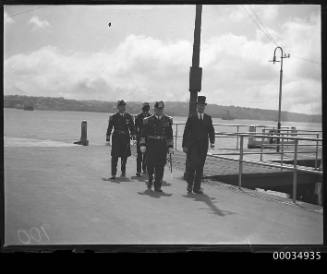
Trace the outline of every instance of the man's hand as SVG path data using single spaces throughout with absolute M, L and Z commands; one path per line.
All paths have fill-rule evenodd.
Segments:
M 188 148 L 187 147 L 183 147 L 183 152 L 186 153 L 188 152 Z
M 140 149 L 141 153 L 145 153 L 146 151 L 146 146 L 140 146 Z
M 214 149 L 215 148 L 215 144 L 213 143 L 211 143 L 210 146 L 211 149 Z
M 106 135 L 106 142 L 110 142 L 110 135 Z
M 174 149 L 171 147 L 170 146 L 168 151 L 170 154 L 174 154 Z

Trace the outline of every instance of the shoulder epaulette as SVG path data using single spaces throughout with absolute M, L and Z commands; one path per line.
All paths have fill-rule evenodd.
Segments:
M 153 117 L 153 115 L 146 117 L 143 119 L 143 124 L 147 124 L 149 120 L 149 118 Z

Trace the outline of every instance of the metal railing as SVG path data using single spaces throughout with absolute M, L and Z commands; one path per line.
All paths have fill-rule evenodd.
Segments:
M 234 128 L 236 129 L 236 133 L 238 133 L 240 132 L 240 128 L 245 127 L 243 128 L 248 128 L 249 126 L 250 125 L 238 124 L 228 124 L 214 123 L 213 126 L 216 127 L 222 126 L 225 127 Z M 182 138 L 182 134 L 179 135 L 179 127 L 181 126 L 185 126 L 186 123 L 174 123 L 175 128 L 174 141 L 175 145 L 175 149 L 179 150 L 178 149 L 178 138 Z M 236 149 L 238 149 L 238 138 L 237 136 L 236 145 Z
M 312 151 L 298 151 L 299 146 L 299 141 L 308 141 L 315 142 L 316 149 L 315 153 L 318 155 L 318 146 L 322 146 L 322 139 L 320 138 L 293 137 L 288 135 L 284 137 L 282 133 L 281 134 L 273 135 L 274 138 L 280 138 L 283 144 L 285 139 L 289 139 L 293 141 L 294 149 L 293 151 L 289 151 L 288 153 L 293 153 L 293 165 L 287 165 L 283 164 L 283 156 L 286 152 L 284 151 L 284 147 L 282 144 L 282 152 L 273 152 L 268 154 L 281 154 L 281 164 L 275 163 L 262 161 L 263 152 L 261 147 L 260 152 L 244 152 L 244 137 L 252 137 L 254 133 L 231 133 L 221 132 L 216 134 L 217 136 L 222 135 L 230 136 L 234 136 L 237 134 L 240 140 L 239 154 L 239 162 L 238 185 L 241 189 L 242 185 L 243 163 L 247 163 L 254 164 L 271 167 L 293 170 L 293 179 L 292 186 L 293 184 L 292 199 L 294 203 L 296 203 L 297 187 L 297 175 L 298 171 L 314 174 L 322 175 L 322 168 L 317 169 L 317 155 L 315 162 L 315 167 L 314 169 L 298 165 L 298 153 L 312 153 Z M 245 154 L 260 154 L 260 161 L 243 160 Z M 215 153 L 210 155 L 211 157 L 224 158 L 220 155 L 227 155 L 230 153 Z M 255 134 L 256 137 L 261 138 L 268 138 L 267 134 Z M 271 145 L 277 145 L 276 143 Z M 301 146 L 307 146 L 306 144 Z M 235 155 L 238 155 L 236 152 Z
M 216 128 L 217 127 L 227 127 L 236 130 L 232 132 L 239 133 L 241 128 L 249 128 L 250 125 L 246 124 L 227 124 L 219 123 L 215 123 L 212 125 Z M 182 126 L 185 126 L 186 123 L 174 123 L 175 128 L 174 133 L 174 141 L 175 149 L 178 150 L 178 139 L 181 138 L 183 133 L 182 133 L 179 135 L 180 130 L 178 129 Z M 235 145 L 236 149 L 239 149 L 239 138 L 240 137 L 236 136 L 236 140 Z M 269 126 L 259 125 L 256 127 L 263 127 L 261 128 L 268 127 Z M 227 136 L 227 138 L 233 138 L 233 136 Z M 226 135 L 225 137 L 221 136 L 221 137 L 226 138 Z
M 239 134 L 241 129 L 245 129 L 248 130 L 250 126 L 254 126 L 253 125 L 245 124 L 229 124 L 219 123 L 215 123 L 212 125 L 216 128 L 215 129 L 223 127 L 226 128 L 226 127 L 231 129 L 231 133 L 235 133 L 238 135 L 234 136 L 217 136 L 215 137 L 222 138 L 235 138 L 235 149 L 238 150 L 239 148 L 239 139 L 238 132 Z M 312 130 L 303 130 L 295 129 L 289 126 L 282 126 L 281 131 L 289 132 L 290 137 L 295 135 L 295 136 L 311 134 L 321 134 L 322 131 Z M 178 144 L 178 140 L 182 138 L 183 133 L 180 129 L 180 128 L 185 126 L 185 123 L 174 123 L 174 145 L 176 150 L 179 150 Z M 265 134 L 267 130 L 268 131 L 277 128 L 271 125 L 262 125 L 258 124 L 260 125 L 254 125 L 256 128 L 261 129 L 263 134 Z

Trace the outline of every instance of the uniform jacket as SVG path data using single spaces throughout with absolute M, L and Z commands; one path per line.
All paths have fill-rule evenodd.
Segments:
M 123 117 L 118 111 L 117 113 L 109 117 L 109 124 L 107 130 L 107 136 L 111 135 L 113 129 L 114 129 L 114 133 L 126 134 L 130 139 L 130 134 L 133 135 L 135 134 L 135 128 L 133 118 L 129 113 L 124 113 Z
M 208 148 L 208 141 L 210 138 L 210 142 L 213 143 L 215 142 L 215 131 L 212 123 L 212 119 L 211 116 L 204 113 L 203 118 L 203 120 L 200 120 L 197 115 L 193 115 L 189 117 L 186 123 L 184 131 L 183 138 L 182 146 L 185 147 L 189 148 L 195 144 L 200 144 L 204 145 Z
M 173 147 L 173 131 L 172 127 L 173 121 L 172 117 L 166 115 L 162 115 L 161 119 L 158 119 L 155 115 L 151 115 L 143 120 L 143 128 L 141 132 L 140 145 L 147 145 L 148 139 L 152 139 L 150 138 L 154 136 L 160 136 L 163 140 L 167 141 L 166 142 L 167 147 Z
M 140 137 L 143 126 L 143 119 L 147 117 L 151 116 L 151 113 L 145 113 L 143 112 L 139 114 L 135 117 L 135 125 L 136 137 L 138 138 Z
M 111 154 L 112 156 L 125 157 L 131 155 L 130 146 L 130 137 L 135 135 L 135 128 L 133 118 L 129 113 L 124 113 L 123 117 L 118 111 L 117 113 L 109 117 L 109 124 L 107 130 L 107 138 L 110 139 L 111 132 L 112 134 L 112 147 Z M 112 131 L 114 129 L 113 134 Z

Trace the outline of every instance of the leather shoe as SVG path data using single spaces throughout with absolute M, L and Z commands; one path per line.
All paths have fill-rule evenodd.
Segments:
M 160 189 L 155 189 L 156 192 L 158 192 L 162 193 L 164 191 Z
M 194 190 L 192 191 L 196 194 L 203 194 L 203 191 L 199 190 Z

